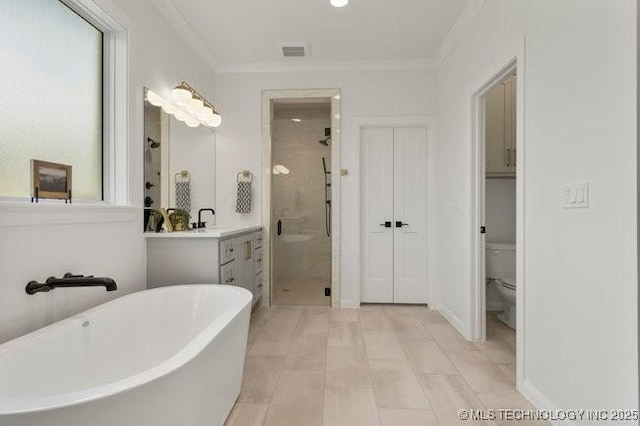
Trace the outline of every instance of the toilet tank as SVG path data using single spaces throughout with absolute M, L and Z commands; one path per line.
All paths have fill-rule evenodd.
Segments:
M 516 248 L 515 243 L 486 243 L 486 274 L 487 278 L 515 278 L 516 274 Z

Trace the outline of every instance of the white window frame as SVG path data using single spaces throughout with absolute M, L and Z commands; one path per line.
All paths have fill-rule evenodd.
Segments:
M 102 200 L 95 201 L 85 200 L 73 200 L 74 204 L 89 204 L 95 206 L 129 206 L 129 123 L 128 30 L 118 21 L 92 0 L 59 0 L 64 4 L 103 33 L 103 103 L 102 126 L 103 130 L 102 147 L 103 152 L 102 159 Z M 31 205 L 29 197 L 9 197 L 0 195 L 0 207 L 11 207 L 12 212 L 20 204 Z M 60 204 L 43 200 L 42 204 Z

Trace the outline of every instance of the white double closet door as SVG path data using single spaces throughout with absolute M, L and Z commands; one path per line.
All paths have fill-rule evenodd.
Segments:
M 361 302 L 366 303 L 427 303 L 427 128 L 364 128 L 361 133 L 361 213 L 362 217 L 361 242 L 362 264 L 361 277 Z

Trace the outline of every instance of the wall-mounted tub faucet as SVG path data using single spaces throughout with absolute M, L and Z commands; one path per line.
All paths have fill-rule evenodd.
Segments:
M 112 278 L 100 277 L 77 275 L 66 273 L 63 278 L 49 277 L 43 284 L 36 281 L 31 281 L 26 285 L 26 293 L 32 295 L 39 292 L 47 292 L 58 287 L 85 287 L 104 286 L 107 291 L 117 291 L 117 284 Z

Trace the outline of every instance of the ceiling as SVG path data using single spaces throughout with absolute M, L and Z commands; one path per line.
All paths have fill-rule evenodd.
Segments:
M 222 67 L 245 66 L 260 64 L 281 64 L 304 63 L 308 65 L 382 61 L 393 62 L 427 61 L 437 55 L 440 47 L 463 11 L 468 0 L 353 0 L 344 8 L 335 8 L 326 0 L 161 0 L 155 2 L 188 39 L 197 42 L 199 50 L 204 50 L 217 65 Z M 278 48 L 279 43 L 307 43 L 311 56 L 303 58 L 284 58 Z

